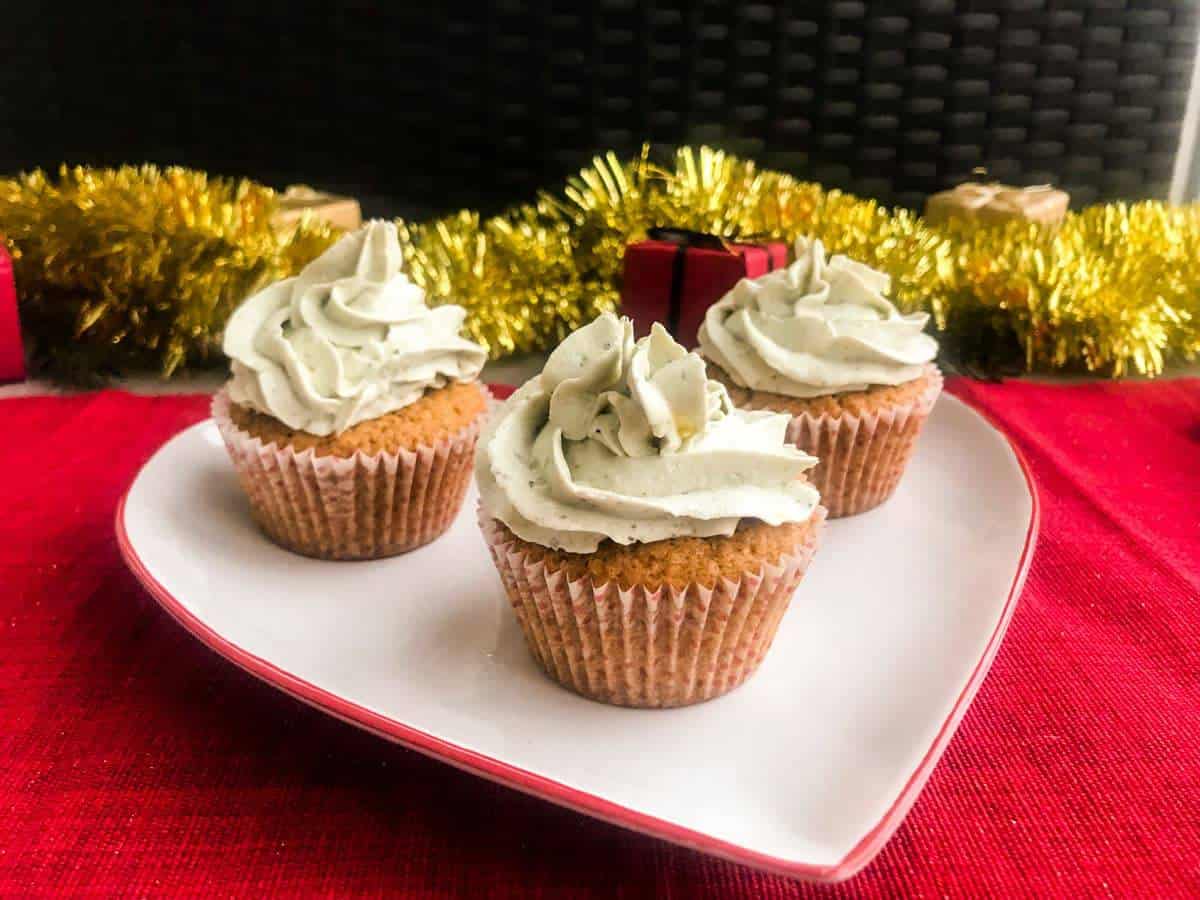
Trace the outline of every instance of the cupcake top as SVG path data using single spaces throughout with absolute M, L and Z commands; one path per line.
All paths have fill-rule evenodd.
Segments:
M 429 309 L 423 292 L 400 271 L 402 256 L 395 224 L 376 220 L 345 236 L 295 276 L 276 283 L 247 299 L 232 315 L 225 329 L 224 351 L 232 360 L 233 377 L 227 388 L 233 402 L 271 416 L 292 428 L 324 437 L 414 403 L 429 389 L 476 378 L 487 358 L 483 348 L 459 335 L 466 312 L 453 304 Z
M 901 314 L 888 299 L 890 277 L 840 254 L 827 261 L 821 241 L 797 238 L 795 263 L 755 279 L 744 279 L 708 310 L 699 334 L 700 352 L 727 372 L 734 383 L 744 388 L 804 398 L 865 389 L 873 385 L 897 385 L 917 378 L 937 354 L 937 341 L 922 332 L 929 318 L 926 313 Z
M 723 385 L 707 378 L 703 359 L 678 345 L 660 324 L 635 344 L 631 321 L 607 313 L 569 336 L 551 355 L 541 375 L 530 380 L 507 400 L 480 439 L 476 467 L 483 508 L 524 540 L 571 552 L 593 552 L 605 538 L 623 544 L 687 536 L 730 535 L 744 516 L 774 525 L 807 520 L 820 500 L 817 490 L 799 476 L 818 461 L 783 441 L 789 416 L 770 412 L 734 410 Z

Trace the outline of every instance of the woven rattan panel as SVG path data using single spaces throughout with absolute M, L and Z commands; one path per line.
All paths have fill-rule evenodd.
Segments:
M 492 3 L 490 7 L 260 3 L 222 13 L 213 6 L 147 3 L 132 10 L 91 3 L 66 17 L 56 4 L 21 4 L 0 31 L 0 168 L 10 170 L 59 162 L 173 161 L 280 182 L 303 180 L 431 209 L 502 205 L 558 180 L 604 148 L 633 153 L 643 143 L 709 142 L 823 182 L 910 206 L 984 165 L 993 176 L 1021 183 L 1054 182 L 1067 186 L 1076 201 L 1164 195 L 1178 138 L 1196 42 L 1196 4 L 1163 0 L 1062 3 L 1050 0 L 788 3 L 608 2 Z

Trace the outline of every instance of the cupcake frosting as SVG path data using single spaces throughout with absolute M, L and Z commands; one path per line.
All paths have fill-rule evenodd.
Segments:
M 817 460 L 783 441 L 789 416 L 768 412 L 735 410 L 722 384 L 707 378 L 702 358 L 681 348 L 657 323 L 649 336 L 634 343 L 632 323 L 607 313 L 568 337 L 551 355 L 542 373 L 513 394 L 493 419 L 479 445 L 476 470 L 484 510 L 526 541 L 574 552 L 592 552 L 605 538 L 624 544 L 677 537 L 731 535 L 744 516 L 775 524 L 807 520 L 820 500 L 817 491 L 799 476 Z
M 225 330 L 224 350 L 231 359 L 233 376 L 228 388 L 232 401 L 276 418 L 292 428 L 320 436 L 337 433 L 415 402 L 429 389 L 476 378 L 487 358 L 483 348 L 459 335 L 466 311 L 453 305 L 428 308 L 423 291 L 401 272 L 402 254 L 394 224 L 374 220 L 361 229 L 346 235 L 294 277 L 280 281 L 247 299 L 231 316 Z
M 896 385 L 918 378 L 937 353 L 937 341 L 922 332 L 929 318 L 926 313 L 901 314 L 887 298 L 891 282 L 887 275 L 839 254 L 827 260 L 821 241 L 798 238 L 794 264 L 755 279 L 743 279 L 708 311 L 699 333 L 700 351 L 725 371 L 736 384 L 745 388 L 803 398 L 865 389 L 873 385 Z

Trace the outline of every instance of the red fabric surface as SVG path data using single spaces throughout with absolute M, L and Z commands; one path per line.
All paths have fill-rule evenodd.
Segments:
M 115 505 L 141 463 L 171 434 L 206 415 L 207 397 L 144 398 L 113 391 L 70 398 L 0 400 L 3 517 L 0 521 L 0 896 L 69 892 L 234 895 L 389 892 L 435 896 L 964 896 L 1200 895 L 1200 381 L 1143 384 L 1060 386 L 958 382 L 951 389 L 994 416 L 1029 457 L 1043 505 L 1041 536 L 1022 600 L 988 679 L 906 822 L 872 865 L 851 881 L 830 889 L 762 874 L 591 820 L 470 776 L 324 717 L 252 679 L 200 646 L 152 603 L 119 560 L 112 524 Z

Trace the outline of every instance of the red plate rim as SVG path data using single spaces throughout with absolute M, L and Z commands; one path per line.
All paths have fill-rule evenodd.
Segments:
M 133 547 L 125 525 L 126 492 L 117 505 L 115 524 L 119 550 L 129 568 L 152 596 L 178 623 L 212 650 L 268 684 L 336 718 L 471 773 L 604 821 L 745 865 L 794 878 L 830 883 L 848 879 L 868 864 L 889 840 L 916 800 L 988 672 L 1015 609 L 1032 557 L 1040 522 L 1040 503 L 1028 461 L 1018 447 L 987 413 L 958 397 L 1005 439 L 1018 462 L 1031 498 L 1031 513 L 1021 557 L 1001 615 L 979 661 L 931 745 L 897 797 L 875 826 L 836 864 L 820 865 L 773 856 L 640 812 L 450 742 L 361 707 L 288 672 L 230 642 L 201 621 L 151 575 Z M 497 394 L 507 394 L 503 386 L 495 386 Z

